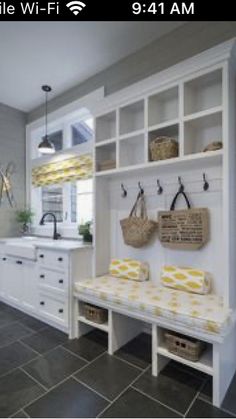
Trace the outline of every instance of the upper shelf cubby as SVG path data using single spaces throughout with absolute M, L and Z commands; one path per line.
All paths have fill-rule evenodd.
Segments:
M 222 71 L 223 70 L 219 69 L 212 72 L 208 73 L 193 80 L 189 81 L 184 84 L 184 115 L 190 115 L 199 112 L 211 109 L 222 105 Z
M 219 112 L 202 117 L 190 120 L 185 122 L 184 127 L 184 154 L 192 154 L 196 153 L 203 152 L 208 145 L 214 142 L 223 142 L 222 127 L 222 112 Z
M 148 98 L 148 123 L 149 127 L 164 123 L 170 121 L 177 119 L 179 115 L 179 109 L 178 102 L 179 104 L 178 91 L 178 87 L 176 86 L 166 90 L 158 93 Z
M 96 142 L 99 142 L 107 140 L 112 139 L 117 136 L 116 135 L 116 111 L 113 111 L 101 116 L 96 119 Z
M 120 108 L 120 115 L 119 134 L 120 136 L 128 134 L 132 132 L 144 129 L 144 99 L 139 101 L 131 104 L 124 107 Z

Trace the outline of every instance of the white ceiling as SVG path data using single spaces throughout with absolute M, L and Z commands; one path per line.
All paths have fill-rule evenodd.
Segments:
M 48 83 L 54 88 L 50 98 L 63 92 L 141 48 L 182 24 L 181 22 L 93 22 L 0 22 L 0 102 L 27 112 L 38 106 L 45 100 L 40 88 L 42 84 Z

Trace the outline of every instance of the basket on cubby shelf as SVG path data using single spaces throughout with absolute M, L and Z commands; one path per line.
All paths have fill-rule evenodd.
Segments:
M 165 334 L 165 338 L 168 351 L 176 355 L 196 363 L 199 359 L 202 353 L 205 348 L 205 346 L 204 342 L 195 339 L 182 335 L 171 332 L 166 332 Z
M 151 160 L 154 161 L 163 160 L 171 158 L 178 157 L 178 142 L 173 138 L 165 136 L 161 137 L 158 137 L 151 141 L 150 144 L 150 150 Z
M 100 171 L 109 170 L 116 168 L 116 164 L 115 160 L 109 159 L 110 160 L 105 160 L 99 163 L 99 169 Z
M 205 147 L 203 151 L 205 152 L 210 151 L 215 151 L 219 150 L 223 148 L 223 145 L 221 141 L 213 141 L 213 142 L 209 144 Z
M 86 319 L 96 323 L 102 324 L 108 321 L 108 314 L 107 310 L 104 309 L 99 307 L 88 304 L 84 304 L 84 315 Z

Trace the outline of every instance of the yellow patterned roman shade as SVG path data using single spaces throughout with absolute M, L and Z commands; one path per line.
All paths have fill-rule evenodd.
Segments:
M 79 156 L 63 159 L 65 160 L 55 162 L 51 162 L 38 167 L 32 168 L 32 182 L 33 186 L 37 187 L 55 184 L 59 184 L 71 181 L 82 179 L 87 179 L 92 177 L 93 169 L 93 163 L 91 154 L 85 154 Z

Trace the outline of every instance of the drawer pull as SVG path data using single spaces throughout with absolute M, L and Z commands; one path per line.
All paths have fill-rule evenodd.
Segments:
M 42 274 L 41 276 L 40 274 L 40 278 L 43 278 L 41 279 L 45 278 L 45 275 Z
M 59 282 L 61 284 L 63 284 L 64 280 L 63 282 L 63 279 L 60 279 Z
M 63 313 L 64 310 L 62 308 L 58 310 L 60 312 L 58 313 Z
M 45 305 L 45 302 L 44 301 L 40 301 L 40 305 L 43 305 L 41 306 Z
M 22 265 L 23 263 L 23 262 L 18 260 L 17 262 L 16 260 L 16 264 Z
M 45 257 L 43 256 L 45 255 L 41 254 L 40 253 L 39 258 L 43 259 Z
M 58 259 L 59 262 L 62 262 L 63 260 L 62 256 L 61 258 L 60 256 Z

